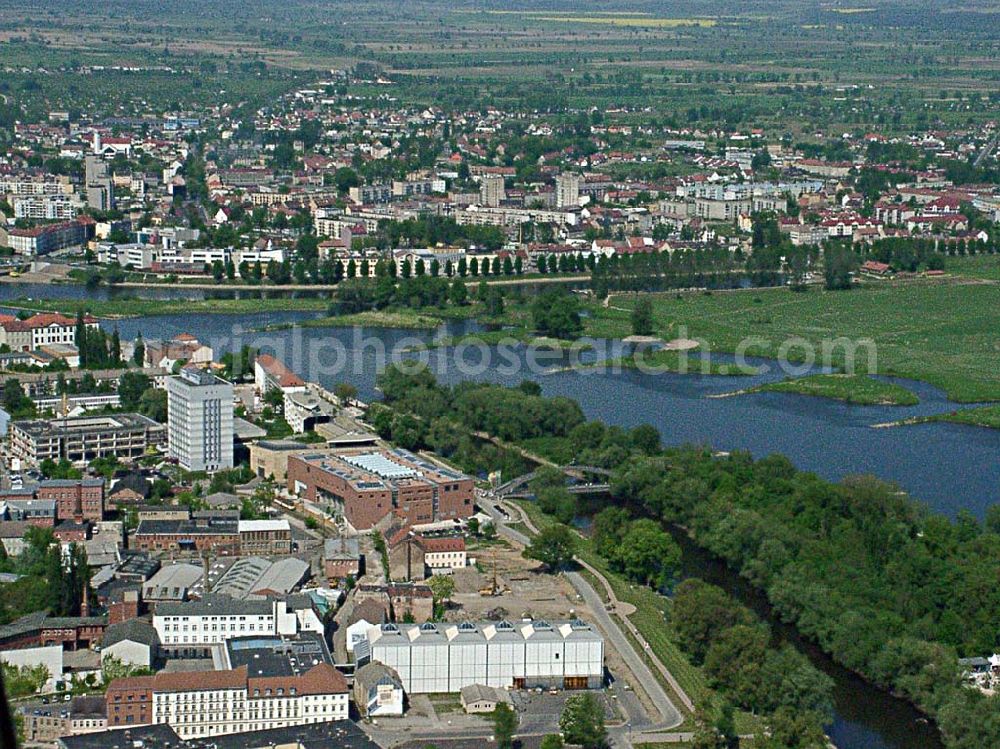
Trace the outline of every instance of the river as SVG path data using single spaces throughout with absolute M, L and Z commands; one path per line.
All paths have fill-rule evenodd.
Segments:
M 858 406 L 821 398 L 791 394 L 765 393 L 725 398 L 707 398 L 785 376 L 776 371 L 748 378 L 594 370 L 572 371 L 560 370 L 568 362 L 561 356 L 527 365 L 524 346 L 500 352 L 496 347 L 433 350 L 403 355 L 403 349 L 432 340 L 431 332 L 388 329 L 301 328 L 254 332 L 255 328 L 304 320 L 316 314 L 288 312 L 245 315 L 164 315 L 115 321 L 124 339 L 142 333 L 147 339 L 190 332 L 216 348 L 216 356 L 247 343 L 275 353 L 303 377 L 331 386 L 345 379 L 357 386 L 363 399 L 376 398 L 375 381 L 378 368 L 389 360 L 420 357 L 442 381 L 452 383 L 468 378 L 512 385 L 529 378 L 540 383 L 546 395 L 563 395 L 579 401 L 587 416 L 628 428 L 647 421 L 659 430 L 665 444 L 702 443 L 720 450 L 746 450 L 758 457 L 777 452 L 788 456 L 798 467 L 836 481 L 849 474 L 869 473 L 896 483 L 933 510 L 952 516 L 962 508 L 981 518 L 989 506 L 1000 501 L 1000 431 L 957 424 L 933 423 L 875 430 L 874 424 L 950 411 L 960 407 L 948 401 L 940 390 L 921 382 L 902 382 L 922 399 L 914 407 Z M 457 334 L 477 329 L 476 323 L 460 322 L 447 324 L 445 332 Z M 593 341 L 609 357 L 620 353 L 620 343 Z M 604 356 L 586 352 L 579 358 L 586 362 Z
M 775 643 L 788 643 L 806 655 L 815 666 L 832 678 L 834 683 L 833 700 L 835 708 L 834 721 L 826 730 L 838 749 L 943 749 L 938 730 L 906 701 L 894 698 L 836 663 L 814 644 L 803 639 L 794 628 L 780 621 L 774 614 L 765 596 L 727 567 L 725 563 L 693 543 L 684 533 L 671 529 L 672 534 L 683 550 L 680 577 L 695 577 L 721 587 L 756 613 L 770 625 Z
M 747 450 L 757 457 L 776 452 L 786 454 L 797 466 L 835 480 L 850 474 L 869 473 L 894 482 L 936 511 L 951 515 L 964 508 L 981 517 L 988 506 L 1000 500 L 1000 431 L 941 423 L 886 429 L 871 428 L 876 423 L 956 409 L 937 389 L 922 383 L 904 382 L 922 398 L 915 407 L 857 406 L 806 396 L 773 393 L 721 398 L 706 398 L 784 377 L 780 371 L 749 377 L 710 377 L 691 374 L 646 374 L 635 371 L 566 371 L 567 356 L 560 353 L 545 362 L 528 361 L 523 345 L 500 351 L 496 346 L 403 353 L 406 349 L 432 340 L 434 333 L 417 331 L 295 327 L 256 333 L 254 329 L 306 320 L 316 314 L 287 312 L 234 315 L 173 314 L 104 322 L 106 328 L 117 326 L 123 338 L 134 338 L 140 331 L 147 340 L 189 331 L 214 347 L 216 357 L 247 343 L 275 353 L 302 376 L 330 387 L 343 380 L 355 384 L 364 400 L 378 398 L 375 381 L 378 369 L 391 359 L 423 359 L 444 383 L 472 379 L 513 385 L 527 378 L 541 383 L 545 395 L 563 395 L 578 400 L 587 416 L 625 427 L 648 423 L 659 429 L 665 444 L 699 443 L 723 450 Z M 936 733 L 911 707 L 870 686 L 839 666 L 772 617 L 764 599 L 716 560 L 687 542 L 684 556 L 685 572 L 722 585 L 768 620 L 779 638 L 792 643 L 835 679 L 835 720 L 829 731 L 839 749 L 940 749 Z M 600 350 L 579 355 L 584 362 L 620 353 L 620 342 L 591 341 Z M 449 323 L 439 334 L 460 334 L 478 329 L 474 322 Z M 1 289 L 0 299 L 15 296 Z

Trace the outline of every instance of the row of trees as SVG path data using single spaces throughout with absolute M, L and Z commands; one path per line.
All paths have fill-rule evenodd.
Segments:
M 751 611 L 736 602 L 721 589 L 697 579 L 688 579 L 678 585 L 672 597 L 668 618 L 681 646 L 696 664 L 703 666 L 711 686 L 740 708 L 767 716 L 770 732 L 788 732 L 792 725 L 801 734 L 794 743 L 782 743 L 778 746 L 826 747 L 823 727 L 832 717 L 832 680 L 813 666 L 806 657 L 787 644 L 774 648 L 768 626 L 757 620 Z
M 110 336 L 101 329 L 88 327 L 85 322 L 84 312 L 80 310 L 77 315 L 75 330 L 75 340 L 79 353 L 80 369 L 101 369 L 118 368 L 123 366 L 121 343 L 117 327 L 113 331 Z

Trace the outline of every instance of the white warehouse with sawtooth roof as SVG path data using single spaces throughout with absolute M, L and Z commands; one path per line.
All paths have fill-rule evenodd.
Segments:
M 466 686 L 477 684 L 500 688 L 549 688 L 580 689 L 601 687 L 603 679 L 604 639 L 593 626 L 580 620 L 553 622 L 534 620 L 513 624 L 507 621 L 471 623 L 384 624 L 372 627 L 368 632 L 366 642 L 354 648 L 360 664 L 364 659 L 384 664 L 397 672 L 407 693 L 456 693 Z

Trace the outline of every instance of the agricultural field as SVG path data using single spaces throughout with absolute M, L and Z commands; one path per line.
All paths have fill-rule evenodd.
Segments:
M 703 342 L 702 350 L 775 358 L 785 352 L 790 361 L 800 361 L 814 354 L 817 365 L 827 359 L 831 366 L 843 367 L 853 350 L 855 372 L 891 375 L 926 381 L 944 390 L 951 399 L 961 402 L 1000 400 L 1000 285 L 975 283 L 918 283 L 873 285 L 844 292 L 829 292 L 813 289 L 801 294 L 785 289 L 766 289 L 703 294 L 655 294 L 654 319 L 660 338 L 689 337 Z M 625 295 L 612 298 L 614 309 L 594 308 L 587 332 L 605 335 L 629 335 L 629 311 L 636 297 Z
M 332 69 L 348 69 L 361 62 L 377 65 L 392 82 L 391 93 L 402 102 L 456 108 L 494 106 L 546 110 L 615 109 L 615 119 L 631 123 L 771 128 L 794 137 L 868 129 L 902 130 L 935 122 L 945 126 L 973 124 L 995 117 L 994 107 L 1000 95 L 1000 62 L 995 53 L 996 8 L 983 3 L 887 2 L 843 9 L 818 3 L 768 2 L 699 4 L 638 2 L 605 4 L 595 13 L 561 0 L 499 10 L 491 3 L 351 1 L 335 7 L 319 0 L 292 0 L 279 6 L 263 1 L 218 0 L 209 8 L 192 0 L 141 3 L 74 0 L 26 14 L 22 3 L 0 0 L 0 49 L 2 109 L 36 118 L 55 108 L 92 107 L 105 113 L 139 111 L 167 102 L 196 107 L 237 99 L 257 106 Z M 354 87 L 353 94 L 382 96 L 385 86 Z M 109 70 L 112 65 L 138 67 L 128 72 Z

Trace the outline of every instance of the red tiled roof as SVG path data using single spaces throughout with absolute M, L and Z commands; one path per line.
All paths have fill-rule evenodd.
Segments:
M 464 538 L 457 536 L 449 537 L 419 537 L 419 543 L 425 552 L 435 553 L 465 551 L 466 547 Z
M 108 691 L 122 689 L 149 689 L 155 692 L 197 691 L 217 689 L 238 688 L 247 685 L 248 673 L 246 665 L 233 670 L 199 672 L 196 679 L 189 673 L 161 673 L 151 676 L 127 677 L 113 680 Z
M 256 360 L 262 367 L 268 375 L 275 379 L 280 387 L 298 387 L 304 385 L 304 381 L 285 366 L 283 362 L 268 354 L 257 355 Z
M 72 327 L 76 325 L 76 319 L 54 313 L 38 313 L 24 320 L 8 315 L 0 315 L 0 327 L 9 332 L 23 332 L 56 326 L 61 327 Z M 97 319 L 90 315 L 84 315 L 84 324 L 91 325 L 97 323 Z
M 252 695 L 255 699 L 263 695 L 265 689 L 271 689 L 273 695 L 278 688 L 284 689 L 287 696 L 293 688 L 301 695 L 313 695 L 343 693 L 348 693 L 348 686 L 345 677 L 335 668 L 331 664 L 321 663 L 300 676 L 250 678 L 247 682 L 248 689 L 252 690 L 261 689 L 261 695 Z

